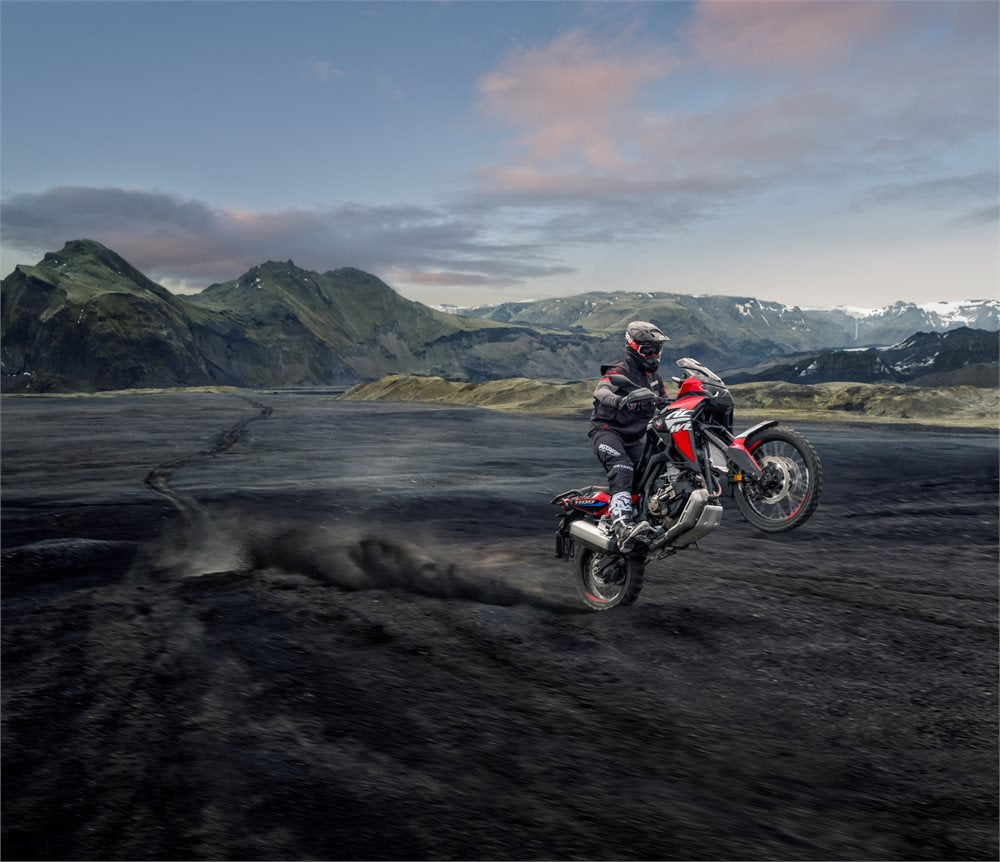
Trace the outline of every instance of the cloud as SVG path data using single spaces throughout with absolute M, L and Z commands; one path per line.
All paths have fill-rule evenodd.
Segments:
M 156 191 L 112 188 L 61 187 L 37 194 L 17 194 L 2 202 L 4 245 L 41 250 L 58 249 L 67 239 L 94 238 L 123 255 L 143 271 L 174 286 L 206 286 L 209 282 L 231 280 L 262 260 L 292 258 L 309 269 L 324 270 L 349 265 L 378 273 L 395 272 L 407 275 L 413 282 L 508 286 L 532 278 L 571 271 L 537 243 L 494 240 L 477 220 L 423 207 L 343 205 L 322 209 L 292 209 L 275 212 L 246 212 L 230 210 Z
M 948 206 L 955 226 L 981 224 L 996 218 L 995 146 L 998 122 L 997 3 L 807 2 L 715 2 L 676 7 L 669 33 L 632 21 L 654 7 L 628 4 L 603 7 L 600 20 L 511 51 L 476 81 L 476 106 L 505 135 L 498 156 L 472 173 L 467 191 L 435 206 L 337 206 L 242 212 L 153 190 L 68 187 L 10 197 L 3 204 L 3 233 L 7 245 L 51 250 L 67 239 L 86 236 L 102 241 L 163 282 L 196 285 L 232 278 L 264 259 L 288 259 L 317 270 L 351 264 L 414 285 L 504 287 L 573 271 L 564 262 L 568 248 L 648 243 L 716 219 L 747 214 L 779 224 L 786 214 L 772 201 L 797 201 L 800 219 L 873 209 L 895 209 L 900 217 Z M 328 60 L 311 60 L 307 74 L 328 81 L 341 73 Z M 387 98 L 402 99 L 400 83 L 380 77 L 375 84 Z M 630 20 L 616 31 L 610 20 L 622 7 Z
M 793 66 L 814 70 L 817 66 L 852 54 L 861 46 L 876 40 L 881 42 L 899 27 L 900 17 L 913 11 L 896 8 L 891 3 L 826 0 L 822 2 L 789 2 L 785 0 L 714 0 L 698 4 L 688 34 L 693 54 L 697 61 L 726 68 L 741 69 L 771 68 L 785 70 Z
M 307 76 L 323 81 L 327 81 L 340 76 L 344 73 L 329 61 L 325 60 L 318 60 L 307 63 Z
M 478 89 L 485 112 L 519 130 L 515 143 L 525 153 L 529 162 L 542 163 L 569 157 L 592 169 L 618 171 L 628 167 L 628 156 L 616 132 L 622 123 L 633 123 L 641 86 L 666 77 L 676 63 L 662 46 L 605 44 L 576 29 L 540 47 L 520 51 L 507 58 L 499 69 L 480 78 Z
M 512 53 L 478 81 L 479 105 L 488 117 L 510 129 L 506 158 L 478 169 L 475 188 L 460 205 L 468 212 L 533 220 L 546 243 L 639 241 L 684 229 L 775 192 L 811 190 L 828 213 L 844 209 L 867 177 L 880 176 L 887 186 L 923 181 L 943 192 L 955 170 L 947 162 L 970 159 L 964 151 L 973 142 L 995 141 L 998 121 L 996 3 L 916 4 L 877 2 L 715 2 L 695 3 L 689 20 L 671 35 L 657 39 L 654 28 L 627 27 L 619 35 L 578 29 Z
M 992 224 L 1000 221 L 1000 204 L 991 204 L 977 207 L 950 222 L 951 226 L 963 228 Z
M 952 176 L 940 177 L 925 181 L 883 184 L 872 188 L 856 198 L 854 205 L 855 209 L 898 204 L 918 204 L 928 207 L 955 206 L 976 198 L 993 200 L 997 198 L 1000 175 L 995 170 Z

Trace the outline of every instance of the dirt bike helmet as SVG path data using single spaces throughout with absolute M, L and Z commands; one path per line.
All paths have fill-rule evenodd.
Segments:
M 628 324 L 625 335 L 626 349 L 627 353 L 634 357 L 643 369 L 649 371 L 655 371 L 659 368 L 660 354 L 663 344 L 670 339 L 654 324 L 644 321 L 634 321 Z

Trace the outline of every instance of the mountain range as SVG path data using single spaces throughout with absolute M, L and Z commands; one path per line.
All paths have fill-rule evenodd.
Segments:
M 541 325 L 577 332 L 620 331 L 632 319 L 647 319 L 659 323 L 672 338 L 672 342 L 697 341 L 723 331 L 738 333 L 740 339 L 763 342 L 772 341 L 785 352 L 823 348 L 895 344 L 916 332 L 943 332 L 963 326 L 989 330 L 1000 330 L 1000 302 L 994 299 L 919 304 L 900 302 L 875 310 L 844 307 L 824 308 L 804 308 L 747 297 L 661 293 L 640 293 L 620 291 L 589 293 L 566 297 L 463 308 L 442 306 L 452 313 L 505 322 Z
M 402 371 L 475 379 L 509 376 L 587 376 L 614 347 L 607 336 L 560 333 L 447 314 L 403 298 L 375 276 L 350 267 L 319 273 L 298 268 L 292 261 L 261 263 L 234 281 L 212 285 L 194 296 L 176 295 L 157 285 L 111 250 L 92 240 L 75 240 L 34 266 L 19 265 L 2 283 L 2 382 L 6 392 L 199 385 L 294 386 L 350 384 Z
M 853 382 L 874 383 L 891 382 L 930 386 L 968 385 L 984 387 L 1000 386 L 1000 332 L 960 327 L 946 332 L 919 332 L 890 347 L 828 351 L 776 361 L 762 368 L 726 375 L 727 382 L 732 384 L 761 381 L 781 381 L 806 384 L 832 382 Z
M 144 275 L 115 252 L 92 240 L 74 240 L 33 266 L 19 265 L 2 283 L 0 383 L 5 391 L 81 390 L 204 385 L 271 386 L 346 385 L 394 373 L 414 373 L 477 381 L 510 377 L 550 379 L 591 379 L 601 364 L 620 357 L 624 327 L 632 319 L 652 319 L 672 337 L 664 351 L 664 362 L 690 355 L 721 371 L 777 364 L 776 357 L 854 344 L 862 335 L 896 332 L 898 320 L 911 320 L 911 305 L 883 315 L 853 316 L 849 310 L 808 310 L 750 298 L 649 293 L 592 293 L 558 299 L 487 306 L 450 313 L 403 298 L 376 276 L 348 267 L 320 273 L 300 268 L 291 261 L 261 263 L 233 281 L 211 285 L 196 295 L 175 295 Z M 999 302 L 983 301 L 955 311 L 985 328 L 997 329 Z M 936 313 L 929 328 L 947 325 L 948 315 Z

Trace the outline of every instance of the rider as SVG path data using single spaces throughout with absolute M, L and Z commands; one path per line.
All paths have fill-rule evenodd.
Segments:
M 628 324 L 625 335 L 625 359 L 601 367 L 602 376 L 594 392 L 594 406 L 588 435 L 595 453 L 607 472 L 611 497 L 610 508 L 613 532 L 619 548 L 625 552 L 652 538 L 653 528 L 645 521 L 636 521 L 630 496 L 635 482 L 635 466 L 642 452 L 644 434 L 656 408 L 651 400 L 622 405 L 627 390 L 618 388 L 608 379 L 611 374 L 626 376 L 637 387 L 646 387 L 659 396 L 665 396 L 664 384 L 658 372 L 661 347 L 669 339 L 658 327 L 647 321 L 634 321 Z

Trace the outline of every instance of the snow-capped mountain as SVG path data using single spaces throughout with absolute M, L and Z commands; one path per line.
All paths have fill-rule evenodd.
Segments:
M 802 383 L 816 383 L 837 381 L 878 382 L 904 382 L 925 385 L 954 385 L 997 386 L 1000 361 L 1000 333 L 964 327 L 944 332 L 918 332 L 892 346 L 828 351 L 775 364 L 753 372 L 730 375 L 726 380 L 731 383 L 769 380 Z
M 948 301 L 918 304 L 899 301 L 883 308 L 869 309 L 846 306 L 838 306 L 832 309 L 816 309 L 843 311 L 849 315 L 861 319 L 885 319 L 899 317 L 916 311 L 923 314 L 928 322 L 933 322 L 939 326 L 950 328 L 961 326 L 986 329 L 995 328 L 983 324 L 990 323 L 997 324 L 1000 305 L 997 300 L 979 299 Z
M 466 308 L 448 307 L 450 313 L 562 330 L 584 332 L 618 332 L 632 319 L 647 319 L 661 326 L 679 347 L 687 341 L 708 342 L 723 336 L 730 345 L 735 340 L 750 339 L 771 344 L 771 354 L 862 345 L 889 346 L 917 332 L 944 332 L 964 326 L 994 331 L 1000 330 L 1000 301 L 993 299 L 963 300 L 921 304 L 900 302 L 878 309 L 847 307 L 810 308 L 747 297 L 618 291 L 598 292 L 555 298 Z
M 879 309 L 868 309 L 845 306 L 806 310 L 807 315 L 819 319 L 839 318 L 853 343 L 868 344 L 891 343 L 913 332 L 946 332 L 963 326 L 994 331 L 1000 329 L 1000 302 L 988 298 L 918 304 L 901 301 Z

